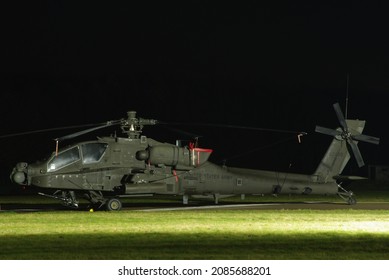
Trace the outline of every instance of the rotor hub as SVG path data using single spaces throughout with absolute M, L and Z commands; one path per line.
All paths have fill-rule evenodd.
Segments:
M 155 125 L 158 123 L 157 120 L 151 119 L 147 119 L 137 118 L 136 115 L 136 111 L 130 111 L 128 112 L 127 113 L 127 119 L 123 119 L 121 123 L 122 132 L 127 134 L 130 139 L 139 139 L 140 136 L 145 125 Z
M 352 138 L 352 136 L 350 132 L 346 130 L 344 130 L 341 134 L 341 138 L 344 140 L 348 140 L 348 139 Z

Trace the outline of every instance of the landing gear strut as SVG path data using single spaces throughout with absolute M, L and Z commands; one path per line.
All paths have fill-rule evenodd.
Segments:
M 104 207 L 109 211 L 117 211 L 121 210 L 122 206 L 122 205 L 121 201 L 117 198 L 104 198 L 103 194 L 101 192 L 93 191 L 88 192 L 90 193 L 85 194 L 85 198 L 91 202 L 93 206 L 99 209 L 103 207 Z
M 53 198 L 61 201 L 63 205 L 64 205 L 70 208 L 76 209 L 79 207 L 79 203 L 77 199 L 76 198 L 74 191 L 56 191 L 53 195 L 51 195 L 43 193 L 37 193 L 40 195 L 47 197 Z
M 93 191 L 89 191 L 91 192 L 84 193 L 84 198 L 88 200 L 91 204 L 93 208 L 98 209 L 104 206 L 108 211 L 118 211 L 122 209 L 122 205 L 121 201 L 117 198 L 104 198 L 101 192 Z M 61 201 L 63 205 L 73 209 L 79 209 L 79 202 L 74 191 L 57 191 L 52 195 L 41 193 L 39 193 L 40 195 L 56 199 Z
M 339 191 L 337 192 L 338 196 L 342 198 L 348 205 L 355 205 L 357 202 L 355 198 L 352 196 L 354 195 L 352 191 L 348 191 L 344 189 L 341 185 L 338 184 Z

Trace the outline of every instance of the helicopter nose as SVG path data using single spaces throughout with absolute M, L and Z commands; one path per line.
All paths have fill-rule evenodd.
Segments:
M 10 177 L 12 181 L 18 184 L 25 184 L 27 176 L 27 170 L 28 164 L 24 162 L 19 162 L 21 163 L 17 163 L 17 164 L 13 170 Z

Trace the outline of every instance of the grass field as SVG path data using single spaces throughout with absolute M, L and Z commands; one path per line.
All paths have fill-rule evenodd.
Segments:
M 154 212 L 129 211 L 111 212 L 100 211 L 90 212 L 86 211 L 0 212 L 0 259 L 57 259 L 61 260 L 72 259 L 77 260 L 100 259 L 106 260 L 115 259 L 140 259 L 144 260 L 157 259 L 181 259 L 185 260 L 198 259 L 210 260 L 215 259 L 273 259 L 277 260 L 308 259 L 350 259 L 354 260 L 389 259 L 389 210 L 268 210 L 219 210 L 174 211 Z M 373 200 L 381 201 L 383 196 L 375 193 L 360 197 L 359 200 Z M 10 203 L 18 198 L 3 198 L 2 203 Z M 294 198 L 285 197 L 288 201 Z

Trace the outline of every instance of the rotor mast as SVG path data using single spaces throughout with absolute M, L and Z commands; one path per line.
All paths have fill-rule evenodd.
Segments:
M 345 112 L 345 119 L 349 118 L 348 117 L 348 109 L 349 93 L 349 75 L 347 72 L 347 78 L 346 93 L 346 97 Z
M 136 111 L 128 111 L 127 114 L 127 119 L 123 119 L 121 124 L 122 132 L 127 134 L 129 139 L 139 139 L 142 132 L 144 126 L 147 125 L 155 125 L 159 122 L 158 121 L 153 119 L 149 119 L 137 118 L 136 115 Z

